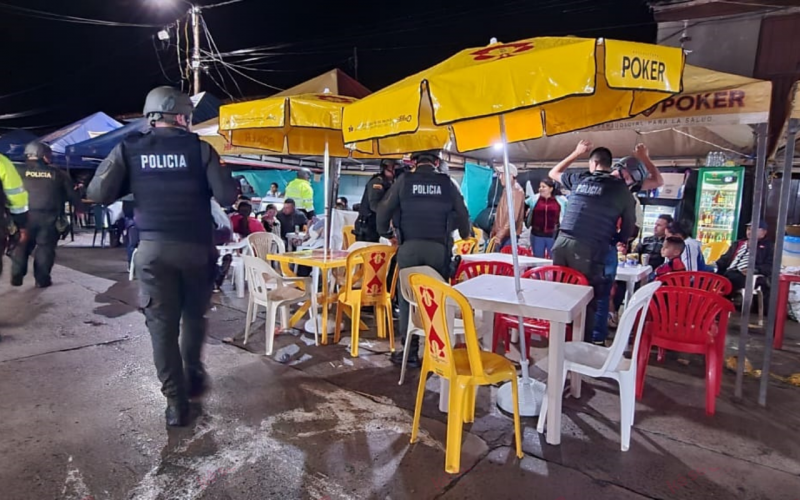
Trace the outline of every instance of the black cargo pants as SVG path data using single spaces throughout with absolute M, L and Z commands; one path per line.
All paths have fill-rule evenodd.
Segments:
M 422 240 L 411 240 L 402 243 L 399 247 L 396 256 L 396 262 L 399 270 L 417 266 L 429 266 L 446 278 L 448 277 L 450 264 L 449 259 L 450 252 L 443 244 L 432 241 Z M 401 286 L 398 282 L 397 296 L 399 300 L 400 317 L 399 321 L 401 337 L 404 341 L 408 326 L 409 305 L 400 292 Z M 410 345 L 411 352 L 417 352 L 419 336 L 413 336 Z
M 554 265 L 567 267 L 582 273 L 587 279 L 594 292 L 593 297 L 586 308 L 584 341 L 591 342 L 592 334 L 596 320 L 597 300 L 603 294 L 605 262 L 608 252 L 608 245 L 596 245 L 585 243 L 561 232 L 555 241 L 552 252 Z
M 28 234 L 27 244 L 17 246 L 13 251 L 11 256 L 12 262 L 12 278 L 22 278 L 27 274 L 29 257 L 33 254 L 34 262 L 34 276 L 37 284 L 49 284 L 51 280 L 51 272 L 54 264 L 59 236 L 55 226 L 59 213 L 38 211 L 29 211 L 26 227 Z
M 206 333 L 206 323 L 205 314 L 210 304 L 216 260 L 216 251 L 213 246 L 191 243 L 142 240 L 139 245 L 135 258 L 135 266 L 140 284 L 140 297 L 152 343 L 154 361 L 164 396 L 170 399 L 186 400 L 185 372 L 190 373 L 202 370 L 201 352 Z

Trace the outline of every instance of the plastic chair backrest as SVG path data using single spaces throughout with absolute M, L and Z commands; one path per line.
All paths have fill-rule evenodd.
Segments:
M 473 229 L 474 236 L 479 243 L 479 244 L 484 241 L 485 236 L 485 232 L 477 226 L 473 226 L 472 231 Z
M 714 293 L 725 296 L 729 295 L 732 290 L 732 284 L 726 277 L 712 273 L 697 271 L 693 272 L 687 271 L 682 272 L 669 273 L 658 277 L 657 280 L 661 282 L 666 286 L 675 287 L 685 287 L 708 291 Z
M 486 246 L 484 254 L 485 253 L 492 253 L 496 251 L 496 247 L 498 244 L 497 238 L 495 237 L 491 237 Z
M 266 255 L 270 253 L 270 249 L 272 241 L 272 236 L 270 233 L 262 232 L 251 233 L 247 238 L 247 241 L 252 255 L 263 259 Z
M 727 331 L 728 317 L 734 310 L 733 304 L 720 295 L 710 292 L 693 288 L 681 287 L 662 286 L 654 295 L 649 308 L 647 318 L 648 335 L 685 344 L 705 345 L 710 342 L 709 336 L 716 332 L 722 335 Z M 717 329 L 712 328 L 715 324 L 719 325 Z
M 518 255 L 523 256 L 529 256 L 527 257 L 533 256 L 532 251 L 528 248 L 523 247 L 518 245 Z M 514 252 L 510 244 L 500 249 L 500 253 L 507 254 L 511 254 Z
M 454 243 L 455 251 L 456 255 L 465 255 L 473 253 L 477 246 L 478 240 L 474 238 L 469 238 L 465 239 L 459 240 Z
M 347 249 L 348 253 L 368 247 L 380 245 L 379 243 L 369 242 L 353 242 Z
M 390 293 L 388 273 L 391 261 L 396 252 L 396 248 L 392 246 L 380 245 L 373 245 L 351 252 L 347 258 L 347 280 L 345 292 L 346 296 L 352 293 L 360 293 L 361 304 L 371 304 L 377 302 Z M 355 290 L 355 284 L 357 276 L 361 276 L 361 289 Z M 357 266 L 361 266 L 361 272 L 356 274 L 355 270 Z
M 269 293 L 268 283 L 272 281 L 282 282 L 282 278 L 267 262 L 260 258 L 247 255 L 243 255 L 242 258 L 244 262 L 245 270 L 249 291 L 252 297 L 264 301 L 268 300 L 268 291 Z
M 409 278 L 419 310 L 425 334 L 425 354 L 432 370 L 439 375 L 453 381 L 457 374 L 450 332 L 449 332 L 446 308 L 448 301 L 455 304 L 460 310 L 463 323 L 470 369 L 473 376 L 484 373 L 472 309 L 466 298 L 452 287 L 434 278 L 417 273 L 412 274 Z
M 343 250 L 349 250 L 351 245 L 356 242 L 356 238 L 353 233 L 354 229 L 354 225 L 347 225 L 343 227 Z
M 454 278 L 455 282 L 459 283 L 476 277 L 481 275 L 488 274 L 504 276 L 513 276 L 514 270 L 513 265 L 503 262 L 481 261 L 462 262 L 458 269 Z
M 416 266 L 412 267 L 406 268 L 399 270 L 399 278 L 401 293 L 405 300 L 411 304 L 415 304 L 415 298 L 409 279 L 412 274 L 422 274 L 436 279 L 442 282 L 445 282 L 444 278 L 434 269 L 428 266 Z
M 614 370 L 619 364 L 629 343 L 630 335 L 635 331 L 635 337 L 631 360 L 630 368 L 635 374 L 638 356 L 637 355 L 647 312 L 653 296 L 663 283 L 656 281 L 642 287 L 634 294 L 620 319 L 616 334 L 610 349 L 609 355 L 601 369 L 605 372 Z
M 561 266 L 542 266 L 544 267 L 533 268 L 528 270 L 522 274 L 522 278 L 532 279 L 569 284 L 589 286 L 588 280 L 583 274 L 573 269 Z

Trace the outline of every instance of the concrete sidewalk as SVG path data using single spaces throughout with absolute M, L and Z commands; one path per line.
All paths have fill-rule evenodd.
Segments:
M 5 278 L 0 284 L 0 481 L 2 499 L 324 499 L 513 499 L 524 496 L 545 500 L 676 498 L 796 499 L 800 494 L 800 390 L 773 386 L 767 411 L 753 404 L 756 382 L 747 380 L 745 402 L 732 402 L 732 376 L 726 374 L 716 416 L 705 417 L 702 366 L 651 365 L 644 399 L 638 406 L 630 452 L 619 451 L 619 402 L 615 386 L 601 382 L 585 382 L 582 400 L 566 399 L 562 447 L 550 447 L 535 430 L 535 420 L 524 419 L 524 460 L 514 458 L 511 420 L 495 408 L 493 387 L 480 390 L 475 424 L 465 426 L 461 476 L 444 473 L 445 416 L 437 410 L 437 381 L 428 381 L 420 444 L 408 445 L 417 377 L 413 369 L 403 387 L 397 385 L 398 374 L 378 344 L 351 361 L 344 345 L 314 346 L 307 335 L 279 335 L 277 347 L 284 349 L 283 364 L 263 356 L 263 323 L 254 323 L 253 353 L 220 340 L 242 335 L 244 316 L 237 301 L 220 295 L 209 317 L 212 332 L 204 355 L 214 383 L 210 396 L 192 411 L 197 417 L 191 429 L 166 430 L 163 423 L 164 405 L 152 365 L 149 338 L 136 305 L 135 283 L 124 282 L 124 262 L 101 264 L 121 276 L 115 281 L 56 266 L 53 288 L 33 289 L 32 280 L 20 289 L 10 289 Z M 58 257 L 78 269 L 73 260 L 95 263 L 110 250 L 64 249 Z

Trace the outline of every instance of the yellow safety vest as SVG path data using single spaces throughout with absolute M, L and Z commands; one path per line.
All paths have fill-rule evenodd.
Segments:
M 0 182 L 7 198 L 9 202 L 9 209 L 11 213 L 15 215 L 24 213 L 28 211 L 28 193 L 23 186 L 23 182 L 17 170 L 11 161 L 3 155 L 0 155 Z
M 309 181 L 303 180 L 305 179 L 296 178 L 287 185 L 285 193 L 285 198 L 290 198 L 294 200 L 297 208 L 307 211 L 314 211 L 313 189 Z

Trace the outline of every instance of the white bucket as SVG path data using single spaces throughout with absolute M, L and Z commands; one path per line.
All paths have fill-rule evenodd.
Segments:
M 786 235 L 784 241 L 784 248 L 781 263 L 783 267 L 800 267 L 800 237 Z

